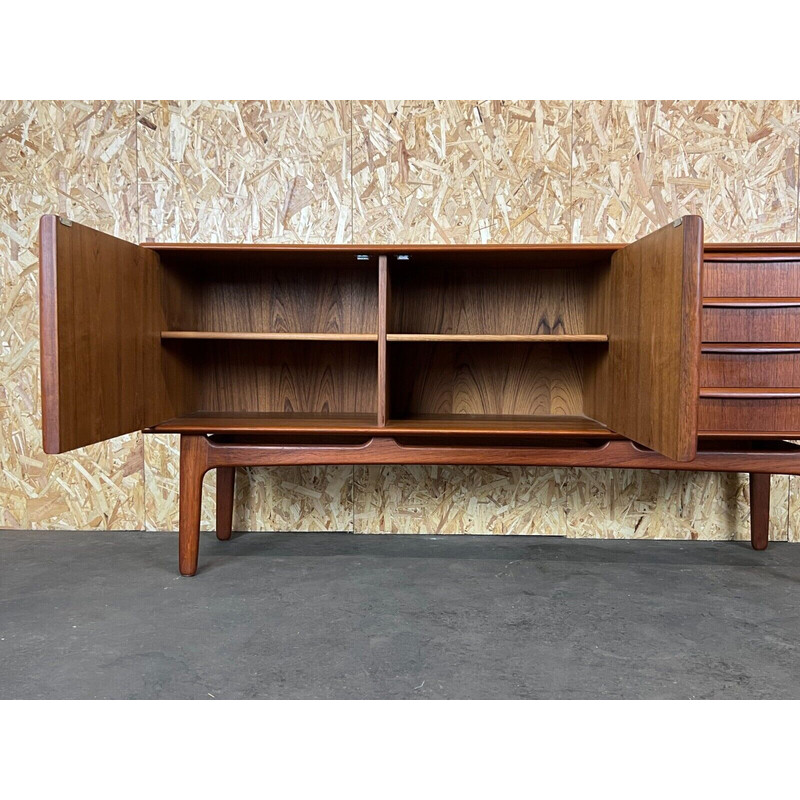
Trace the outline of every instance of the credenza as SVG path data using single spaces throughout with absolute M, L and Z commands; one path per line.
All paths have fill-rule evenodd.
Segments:
M 217 538 L 230 538 L 236 466 L 313 464 L 484 464 L 729 471 L 750 473 L 751 545 L 762 550 L 768 543 L 770 473 L 800 474 L 800 383 L 800 244 L 704 244 L 702 218 L 688 215 L 631 244 L 537 245 L 372 245 L 132 244 L 52 214 L 40 224 L 40 294 L 43 442 L 46 453 L 60 453 L 137 430 L 180 434 L 180 500 L 179 571 L 186 576 L 197 572 L 202 482 L 207 470 L 217 470 Z

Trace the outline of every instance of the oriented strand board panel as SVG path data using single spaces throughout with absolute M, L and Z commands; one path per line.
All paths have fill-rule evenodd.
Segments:
M 704 217 L 706 241 L 783 241 L 797 238 L 798 140 L 800 133 L 800 103 L 793 101 L 575 101 L 573 114 L 574 126 L 571 221 L 573 242 L 632 241 L 684 214 L 699 214 Z
M 612 504 L 613 523 L 610 527 L 613 538 L 735 540 L 749 540 L 749 487 L 747 476 L 731 473 L 675 472 L 648 470 L 619 470 L 614 473 Z M 789 477 L 773 476 L 771 482 L 770 539 L 783 541 L 787 540 Z M 603 535 L 587 526 L 584 530 L 596 539 Z
M 800 542 L 800 478 L 794 476 L 786 478 L 788 485 L 787 493 L 788 495 L 788 516 L 786 536 L 787 540 L 791 542 Z M 775 477 L 772 478 L 772 486 L 773 492 L 775 485 Z
M 138 106 L 139 182 L 141 202 L 140 239 L 159 241 L 339 243 L 351 241 L 350 142 L 349 103 L 326 101 L 258 101 L 141 102 Z
M 327 530 L 353 532 L 353 471 L 351 467 L 312 467 L 254 468 L 237 471 L 233 525 L 235 530 L 316 531 Z
M 297 467 L 237 469 L 233 530 L 316 531 L 330 530 L 353 532 L 353 468 L 346 466 L 336 467 Z M 145 435 L 147 463 L 146 478 L 147 528 L 157 530 L 178 530 L 178 485 L 179 435 Z M 215 530 L 215 501 L 216 475 L 213 469 L 205 476 L 202 521 L 202 530 Z
M 587 470 L 538 468 L 469 466 L 357 466 L 355 485 L 355 532 L 376 533 L 564 535 L 580 536 L 591 535 L 607 536 L 611 494 L 610 487 L 612 470 Z
M 708 240 L 797 239 L 797 147 L 800 125 L 797 102 L 599 103 L 562 101 L 366 102 L 131 102 L 7 103 L 0 104 L 0 343 L 0 525 L 16 528 L 177 528 L 177 436 L 129 436 L 54 458 L 41 454 L 36 231 L 40 214 L 53 211 L 129 240 L 348 242 L 532 242 L 632 240 L 686 212 L 704 215 Z M 506 469 L 497 467 L 357 468 L 339 468 L 248 469 L 237 478 L 236 528 L 426 532 L 536 533 L 602 537 L 747 538 L 747 484 L 744 476 L 639 471 Z M 800 541 L 800 481 L 772 478 L 772 537 L 784 538 Z M 213 473 L 207 477 L 204 527 L 213 529 Z M 142 462 L 146 450 L 146 512 Z
M 353 101 L 353 129 L 354 241 L 412 243 L 569 242 L 568 220 L 571 134 L 571 101 L 495 101 Z
M 144 514 L 142 435 L 136 433 L 58 456 L 47 456 L 42 452 L 38 314 L 38 227 L 40 214 L 54 212 L 119 237 L 135 241 L 137 232 L 135 117 L 133 102 L 4 102 L 0 103 L 0 340 L 0 526 L 9 528 L 60 529 L 142 529 Z
M 141 204 L 139 239 L 163 241 L 236 242 L 344 243 L 351 242 L 350 111 L 348 102 L 302 101 L 202 102 L 143 102 L 138 105 L 139 185 Z M 235 526 L 264 530 L 352 530 L 352 467 L 332 467 L 315 469 L 239 470 Z M 171 531 L 178 527 L 178 436 L 158 434 L 145 436 L 146 528 Z M 205 529 L 214 529 L 215 474 L 206 477 L 202 523 Z
M 355 532 L 424 533 L 522 534 L 559 535 L 574 538 L 615 538 L 737 540 L 749 540 L 749 495 L 746 477 L 735 474 L 627 470 L 476 467 L 379 467 L 357 466 L 355 488 Z M 787 540 L 788 477 L 772 476 L 770 536 L 774 540 Z

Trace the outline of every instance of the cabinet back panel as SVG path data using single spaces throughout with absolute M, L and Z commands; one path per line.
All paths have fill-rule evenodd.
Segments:
M 248 332 L 313 333 L 377 333 L 377 267 L 356 262 L 351 265 L 324 266 L 304 263 L 300 258 L 295 264 L 281 263 L 273 265 L 262 257 L 262 261 L 251 264 L 252 258 L 231 258 L 231 264 L 210 263 L 201 259 L 195 264 L 166 265 L 164 270 L 163 295 L 168 329 Z
M 582 415 L 582 359 L 584 355 L 566 345 L 506 344 L 499 348 L 490 344 L 398 343 L 389 345 L 390 396 L 390 415 L 394 418 L 433 414 L 486 415 Z
M 375 413 L 377 390 L 377 355 L 374 343 L 266 342 L 193 342 L 171 342 L 164 345 L 189 367 L 195 378 L 186 411 L 330 414 Z
M 389 332 L 401 333 L 480 334 L 558 334 L 603 333 L 585 330 L 586 282 L 592 275 L 584 269 L 543 270 L 502 267 L 442 267 L 432 263 L 425 268 L 398 266 L 390 267 L 390 275 L 392 284 Z

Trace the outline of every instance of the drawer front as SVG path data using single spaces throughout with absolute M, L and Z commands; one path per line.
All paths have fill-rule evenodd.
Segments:
M 800 305 L 791 305 L 783 307 L 774 304 L 760 307 L 704 307 L 702 317 L 702 341 L 707 342 L 800 342 Z
M 700 364 L 700 387 L 782 388 L 800 387 L 800 343 L 795 347 L 788 347 L 759 353 L 758 348 L 747 347 L 718 349 L 716 352 L 713 347 L 703 347 Z
M 700 397 L 699 404 L 698 428 L 701 432 L 716 431 L 740 431 L 744 433 L 776 433 L 800 439 L 800 398 L 766 399 Z
M 793 261 L 765 261 L 761 262 L 741 261 L 705 261 L 703 269 L 703 294 L 707 297 L 800 297 L 800 260 Z

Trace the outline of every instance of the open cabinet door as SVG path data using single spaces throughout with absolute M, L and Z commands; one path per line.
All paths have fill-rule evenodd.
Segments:
M 40 325 L 44 451 L 58 453 L 148 427 L 168 417 L 160 359 L 161 317 L 159 259 L 157 253 L 53 215 L 46 215 L 40 221 Z
M 589 303 L 589 323 L 609 336 L 608 348 L 588 370 L 585 387 L 585 409 L 587 414 L 619 434 L 677 461 L 689 461 L 695 457 L 697 448 L 698 375 L 700 350 L 701 272 L 703 248 L 703 221 L 698 215 L 685 217 L 614 253 L 609 268 L 600 275 Z

